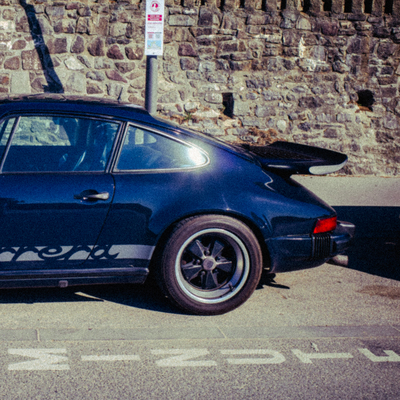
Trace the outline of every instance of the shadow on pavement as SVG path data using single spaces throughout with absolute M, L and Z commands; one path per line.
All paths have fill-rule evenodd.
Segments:
M 391 279 L 400 280 L 400 207 L 359 207 L 342 206 L 338 207 L 334 207 L 338 215 L 338 219 L 351 222 L 356 225 L 356 233 L 352 246 L 348 249 L 347 253 L 349 260 L 348 268 Z
M 144 285 L 137 284 L 133 285 L 126 284 L 118 285 L 96 286 L 85 286 L 81 291 L 97 298 L 131 307 L 138 308 L 165 313 L 176 314 L 183 314 L 179 309 L 175 308 L 163 294 L 157 285 L 152 279 L 148 279 Z
M 5 289 L 1 288 L 0 304 L 31 304 L 40 303 L 63 302 L 75 302 L 98 301 L 103 301 L 100 299 L 93 299 L 76 295 L 77 288 L 64 288 L 66 289 L 54 288 L 37 288 Z
M 263 289 L 265 285 L 266 286 L 273 287 L 281 289 L 290 289 L 290 287 L 280 284 L 275 281 L 276 274 L 270 273 L 268 271 L 264 270 L 261 277 L 260 281 L 256 289 L 256 290 Z
M 171 314 L 188 315 L 173 306 L 163 294 L 155 282 L 150 277 L 144 285 L 138 284 L 121 284 L 99 285 L 75 286 L 64 288 L 34 288 L 12 289 L 1 289 L 0 304 L 21 304 L 56 303 L 102 302 L 106 301 L 130 307 Z M 263 289 L 267 286 L 285 289 L 291 289 L 288 287 L 280 284 L 275 281 L 275 274 L 271 274 L 264 271 L 257 289 Z
M 163 295 L 156 284 L 150 280 L 143 285 L 132 284 L 98 285 L 78 286 L 63 288 L 39 288 L 17 289 L 1 289 L 0 304 L 22 304 L 49 303 L 97 302 L 102 302 L 107 301 L 131 307 L 174 314 L 182 314 L 179 310 L 173 307 Z

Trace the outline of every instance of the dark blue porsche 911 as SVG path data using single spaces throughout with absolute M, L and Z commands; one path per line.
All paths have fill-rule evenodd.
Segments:
M 0 101 L 0 288 L 83 285 L 106 283 L 143 283 L 149 273 L 153 273 L 166 297 L 186 312 L 212 315 L 230 311 L 245 302 L 257 287 L 263 268 L 273 273 L 317 266 L 346 250 L 355 229 L 352 224 L 339 222 L 333 209 L 289 177 L 294 174 L 326 174 L 340 169 L 347 161 L 346 155 L 318 148 L 282 142 L 263 147 L 235 147 L 183 129 L 151 116 L 141 108 L 96 100 L 57 96 L 30 96 Z

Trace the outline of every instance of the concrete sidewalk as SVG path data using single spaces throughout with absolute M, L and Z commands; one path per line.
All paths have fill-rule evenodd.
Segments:
M 356 232 L 352 246 L 347 250 L 348 260 L 348 268 L 391 279 L 400 280 L 400 178 L 370 177 L 325 176 L 295 176 L 295 180 L 313 192 L 336 210 L 339 220 L 353 222 L 356 226 Z
M 300 176 L 292 176 L 298 182 L 313 192 L 323 200 L 332 206 L 354 206 L 387 207 L 400 207 L 400 177 L 385 177 L 365 176 L 361 177 L 355 176 Z

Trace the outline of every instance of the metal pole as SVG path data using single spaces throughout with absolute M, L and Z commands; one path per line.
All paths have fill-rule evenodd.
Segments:
M 145 107 L 148 112 L 152 115 L 156 113 L 157 109 L 157 104 L 158 82 L 158 65 L 157 56 L 149 55 L 146 60 L 146 79 L 145 102 Z

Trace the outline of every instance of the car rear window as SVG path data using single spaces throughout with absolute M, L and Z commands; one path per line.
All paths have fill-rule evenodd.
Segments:
M 201 150 L 163 135 L 133 126 L 129 126 L 121 151 L 117 165 L 117 170 L 121 171 L 126 170 L 153 170 L 193 168 L 206 164 L 208 160 Z

